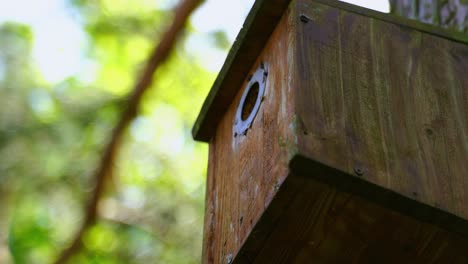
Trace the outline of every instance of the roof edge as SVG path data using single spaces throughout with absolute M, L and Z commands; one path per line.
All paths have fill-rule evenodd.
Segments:
M 291 0 L 256 0 L 244 23 L 242 28 L 229 52 L 225 62 L 201 108 L 200 113 L 192 129 L 192 135 L 195 140 L 207 142 L 211 139 L 213 132 L 222 116 L 224 114 L 238 90 L 248 72 L 271 35 Z

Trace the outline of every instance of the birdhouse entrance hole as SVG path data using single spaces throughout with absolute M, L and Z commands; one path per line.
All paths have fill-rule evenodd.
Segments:
M 260 83 L 256 82 L 249 87 L 246 98 L 242 107 L 242 112 L 241 117 L 242 121 L 246 121 L 248 117 L 252 114 L 255 105 L 258 98 L 259 90 L 259 84 Z
M 254 119 L 258 112 L 264 96 L 267 73 L 263 64 L 262 64 L 249 80 L 243 93 L 238 106 L 235 118 L 234 127 L 234 136 L 241 135 L 246 135 L 247 131 L 251 126 Z

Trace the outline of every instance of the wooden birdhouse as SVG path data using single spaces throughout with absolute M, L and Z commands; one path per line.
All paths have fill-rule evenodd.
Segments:
M 194 139 L 209 143 L 209 157 L 203 253 L 203 263 L 468 263 L 468 40 L 466 36 L 426 24 L 331 0 L 257 0 L 248 18 L 205 102 L 193 130 Z

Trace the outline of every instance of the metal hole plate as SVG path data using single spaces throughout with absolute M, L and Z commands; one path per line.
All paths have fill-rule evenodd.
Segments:
M 254 119 L 259 110 L 261 104 L 263 100 L 264 95 L 267 76 L 268 75 L 264 65 L 262 64 L 258 70 L 252 76 L 246 86 L 247 87 L 244 91 L 242 95 L 241 99 L 237 108 L 234 125 L 234 136 L 242 135 L 246 135 L 247 131 L 251 126 Z M 242 112 L 248 95 L 250 91 L 255 85 L 257 82 L 258 84 L 259 90 L 253 109 L 245 120 L 242 119 Z

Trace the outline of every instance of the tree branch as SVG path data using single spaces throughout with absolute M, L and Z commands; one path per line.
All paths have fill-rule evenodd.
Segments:
M 82 224 L 69 247 L 62 252 L 54 263 L 57 264 L 64 264 L 77 252 L 82 249 L 82 238 L 87 229 L 96 222 L 98 203 L 106 186 L 106 179 L 112 175 L 112 164 L 114 163 L 120 142 L 125 131 L 133 119 L 137 116 L 139 104 L 144 93 L 152 84 L 154 72 L 165 61 L 175 45 L 177 39 L 191 14 L 204 0 L 183 0 L 174 10 L 175 17 L 172 23 L 163 35 L 159 43 L 152 52 L 144 69 L 140 77 L 135 84 L 133 91 L 128 100 L 128 104 L 126 108 L 122 113 L 118 122 L 104 151 L 97 169 L 94 176 L 95 182 L 95 187 L 86 209 L 84 220 Z

